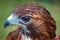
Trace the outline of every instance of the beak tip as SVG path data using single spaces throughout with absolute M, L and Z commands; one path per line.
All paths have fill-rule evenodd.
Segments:
M 8 25 L 9 27 L 10 22 L 9 24 L 9 21 L 5 21 L 4 26 L 5 29 Z

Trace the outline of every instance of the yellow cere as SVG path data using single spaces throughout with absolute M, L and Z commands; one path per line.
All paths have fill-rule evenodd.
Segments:
M 12 20 L 12 15 L 10 15 L 7 20 Z

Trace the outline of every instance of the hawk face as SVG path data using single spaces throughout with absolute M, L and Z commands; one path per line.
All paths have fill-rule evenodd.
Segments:
M 20 31 L 22 31 L 22 34 L 27 34 L 25 35 L 31 37 L 29 38 L 36 40 L 34 39 L 39 40 L 50 40 L 55 37 L 56 34 L 55 33 L 56 27 L 54 19 L 53 19 L 47 9 L 46 10 L 43 6 L 39 6 L 38 4 L 27 4 L 20 6 L 15 9 L 14 10 L 10 16 L 9 16 L 4 24 L 4 28 L 6 28 L 8 26 L 17 25 L 18 26 Z

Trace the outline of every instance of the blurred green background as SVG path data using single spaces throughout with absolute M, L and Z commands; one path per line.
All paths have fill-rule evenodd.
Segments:
M 4 29 L 4 22 L 9 15 L 12 11 L 14 8 L 18 6 L 26 3 L 30 3 L 35 2 L 42 5 L 49 10 L 51 14 L 55 20 L 56 21 L 57 31 L 56 29 L 57 32 L 55 33 L 60 34 L 60 4 L 59 6 L 60 0 L 0 0 L 0 40 L 5 40 L 5 39 L 9 32 L 10 32 L 16 28 L 14 27 L 9 27 L 6 29 Z

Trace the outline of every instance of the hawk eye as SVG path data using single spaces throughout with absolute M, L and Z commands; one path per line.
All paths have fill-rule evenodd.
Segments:
M 24 16 L 20 18 L 25 22 L 29 22 L 31 18 L 30 16 Z

